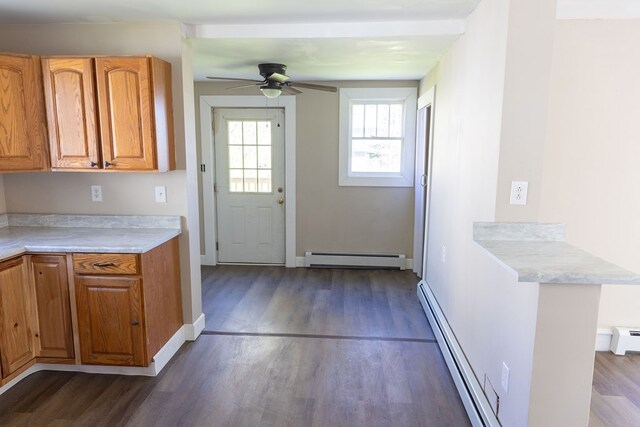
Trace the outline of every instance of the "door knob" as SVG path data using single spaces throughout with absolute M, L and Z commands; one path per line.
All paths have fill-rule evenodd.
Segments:
M 279 197 L 278 200 L 278 204 L 282 205 L 284 202 L 284 197 Z

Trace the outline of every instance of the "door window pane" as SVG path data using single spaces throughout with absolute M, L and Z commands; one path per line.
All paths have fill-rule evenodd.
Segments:
M 271 148 L 272 140 L 271 121 L 242 120 L 227 121 L 228 129 L 229 181 L 229 191 L 235 193 L 239 192 L 272 193 L 272 152 Z

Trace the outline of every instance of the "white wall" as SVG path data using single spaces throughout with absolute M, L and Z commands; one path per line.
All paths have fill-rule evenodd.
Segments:
M 518 284 L 514 275 L 501 267 L 472 241 L 472 225 L 474 221 L 494 221 L 495 215 L 502 124 L 509 7 L 508 1 L 483 0 L 468 20 L 466 32 L 442 59 L 436 77 L 427 80 L 437 80 L 435 108 L 433 169 L 427 273 L 427 280 L 482 385 L 486 373 L 501 397 L 500 420 L 506 425 L 526 425 L 532 364 L 537 300 L 536 285 Z M 503 360 L 512 368 L 509 395 L 500 391 L 500 373 Z M 441 262 L 442 246 L 446 246 L 446 263 Z M 425 91 L 429 85 L 426 78 L 422 86 Z
M 640 20 L 557 21 L 556 37 L 551 85 L 551 100 L 549 135 L 544 158 L 543 196 L 540 211 L 540 220 L 566 223 L 569 242 L 629 270 L 640 272 L 640 81 Z M 603 286 L 598 327 L 625 326 L 640 327 L 640 286 Z
M 0 51 L 4 51 L 42 55 L 89 55 L 93 54 L 116 55 L 130 55 L 151 54 L 172 63 L 172 74 L 174 121 L 177 170 L 160 174 L 140 174 L 74 173 L 56 172 L 4 174 L 4 186 L 7 212 L 14 213 L 105 214 L 179 215 L 185 218 L 183 224 L 185 231 L 180 238 L 181 264 L 181 278 L 183 290 L 183 305 L 185 322 L 190 323 L 200 315 L 200 271 L 190 258 L 200 259 L 197 249 L 199 235 L 197 221 L 187 221 L 189 210 L 187 192 L 188 176 L 195 173 L 195 159 L 187 159 L 186 154 L 191 151 L 195 155 L 194 127 L 192 91 L 183 91 L 186 81 L 191 86 L 192 76 L 183 76 L 183 51 L 180 23 L 130 23 L 125 24 L 86 24 L 2 25 L 0 29 Z M 156 204 L 154 198 L 154 188 L 157 184 L 167 186 L 167 204 Z M 90 187 L 93 183 L 103 186 L 103 203 L 93 203 L 90 198 Z M 190 244 L 196 242 L 196 253 L 191 255 Z M 189 162 L 193 163 L 189 172 L 184 169 Z M 192 285 L 198 288 L 197 292 L 191 292 Z M 194 206 L 197 213 L 197 198 Z

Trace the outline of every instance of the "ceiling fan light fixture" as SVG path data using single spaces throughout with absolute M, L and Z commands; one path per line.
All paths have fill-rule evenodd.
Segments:
M 281 95 L 282 91 L 281 88 L 272 86 L 270 85 L 264 85 L 266 86 L 261 86 L 260 89 L 265 97 L 273 99 L 274 98 L 276 98 Z

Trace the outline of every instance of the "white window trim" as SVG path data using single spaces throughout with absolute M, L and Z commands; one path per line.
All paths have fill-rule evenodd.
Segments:
M 339 144 L 339 186 L 401 187 L 412 187 L 414 182 L 415 129 L 416 121 L 417 89 L 409 87 L 399 88 L 340 88 Z M 396 102 L 400 101 L 404 103 L 403 113 L 404 117 L 401 169 L 400 173 L 350 173 L 351 153 L 351 104 L 364 101 Z

